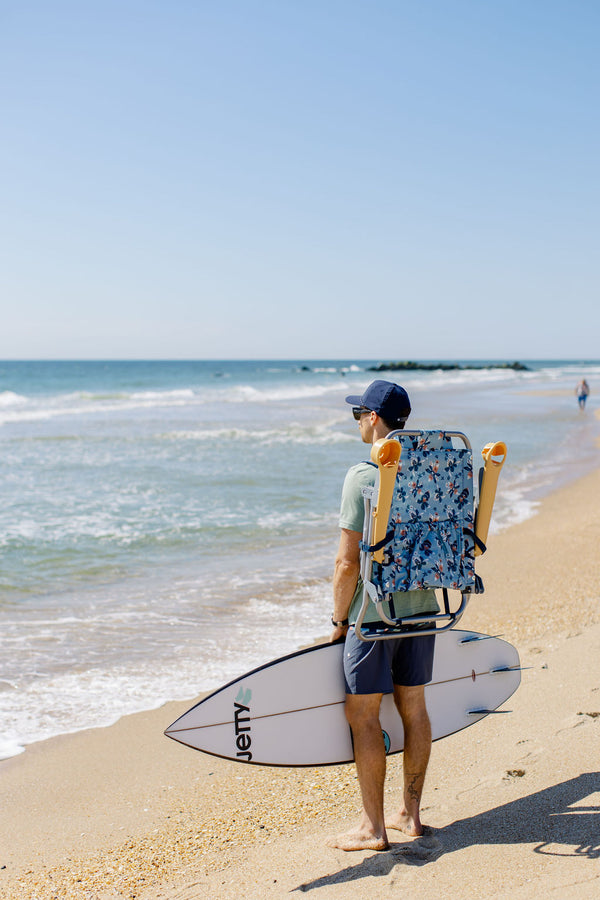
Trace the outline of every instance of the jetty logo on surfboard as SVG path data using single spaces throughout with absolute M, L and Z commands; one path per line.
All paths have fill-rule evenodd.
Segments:
M 251 731 L 250 706 L 252 695 L 252 689 L 244 689 L 241 685 L 234 703 L 234 718 L 236 753 L 236 758 L 250 762 L 252 759 L 251 746 L 252 742 Z

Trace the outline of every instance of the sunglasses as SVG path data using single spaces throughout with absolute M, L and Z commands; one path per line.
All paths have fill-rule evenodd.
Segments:
M 365 413 L 371 412 L 372 411 L 365 407 L 352 407 L 352 413 L 355 420 L 358 422 Z

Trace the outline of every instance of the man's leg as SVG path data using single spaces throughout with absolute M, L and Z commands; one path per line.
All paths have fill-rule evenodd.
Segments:
M 383 810 L 386 763 L 385 747 L 379 717 L 382 694 L 346 694 L 346 716 L 352 730 L 355 759 L 363 807 L 361 819 L 358 826 L 354 831 L 339 835 L 326 841 L 329 846 L 348 851 L 369 849 L 374 850 L 385 850 L 388 846 Z
M 423 828 L 420 818 L 420 806 L 426 772 L 431 750 L 432 737 L 430 721 L 425 702 L 424 686 L 406 686 L 394 685 L 394 698 L 403 723 L 405 743 L 403 760 L 404 780 L 404 791 L 403 804 L 397 814 L 390 818 L 387 823 L 388 827 L 398 829 L 411 836 L 423 835 Z

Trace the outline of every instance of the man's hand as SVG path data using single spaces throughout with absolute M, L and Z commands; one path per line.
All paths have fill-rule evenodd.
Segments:
M 328 642 L 333 643 L 345 637 L 349 626 L 336 626 L 335 625 Z

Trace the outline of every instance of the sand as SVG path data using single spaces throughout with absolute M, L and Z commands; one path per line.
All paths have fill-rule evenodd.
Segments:
M 6 900 L 63 898 L 165 900 L 200 898 L 277 898 L 303 892 L 319 898 L 388 898 L 411 892 L 421 898 L 592 898 L 600 894 L 600 472 L 595 472 L 546 499 L 535 517 L 489 540 L 489 551 L 478 565 L 487 593 L 472 599 L 461 626 L 504 636 L 518 647 L 525 670 L 520 688 L 505 706 L 510 712 L 490 716 L 468 729 L 434 744 L 422 806 L 428 834 L 414 841 L 392 831 L 389 851 L 344 853 L 325 846 L 326 836 L 353 826 L 360 801 L 353 766 L 313 769 L 274 769 L 230 763 L 194 752 L 163 737 L 162 730 L 191 704 L 179 703 L 122 719 L 112 727 L 87 731 L 32 745 L 22 755 L 0 763 L 0 897 Z M 400 794 L 402 756 L 389 758 L 387 800 L 391 810 Z

